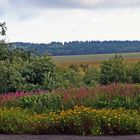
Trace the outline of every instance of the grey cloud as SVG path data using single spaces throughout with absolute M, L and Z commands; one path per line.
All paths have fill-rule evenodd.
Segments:
M 140 6 L 140 0 L 0 0 L 0 17 L 7 15 L 8 17 L 11 16 L 15 16 L 21 20 L 21 19 L 25 20 L 29 18 L 35 17 L 40 15 L 41 11 L 41 10 L 56 9 L 87 9 L 94 10 L 101 9 L 105 9 L 124 8 L 139 8 Z
M 10 0 L 11 4 L 12 5 L 19 6 L 23 7 L 22 6 L 28 7 L 43 8 L 74 8 L 78 9 L 81 8 L 87 9 L 91 8 L 95 9 L 102 8 L 114 8 L 121 7 L 123 8 L 128 7 L 132 8 L 130 7 L 139 7 L 140 5 L 140 0 Z
M 27 7 L 31 7 L 38 8 L 36 7 L 41 8 L 80 8 L 82 6 L 81 3 L 75 0 L 29 0 L 31 1 L 27 0 L 17 0 L 19 1 L 15 0 L 10 0 L 11 5 L 15 6 L 19 6 L 21 7 L 25 6 L 27 9 Z

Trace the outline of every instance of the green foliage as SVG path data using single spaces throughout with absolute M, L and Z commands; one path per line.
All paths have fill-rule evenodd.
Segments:
M 9 134 L 13 133 L 15 134 L 19 133 L 17 134 L 25 133 L 28 129 L 28 123 L 27 125 L 26 121 L 28 117 L 28 115 L 29 117 L 31 113 L 28 113 L 30 112 L 22 109 L 16 108 L 7 109 L 5 108 L 0 108 L 0 133 L 4 133 Z
M 139 62 L 133 67 L 132 74 L 132 81 L 135 83 L 140 83 L 140 62 Z
M 51 80 L 53 81 L 47 84 L 51 85 L 50 84 L 52 83 L 52 89 L 63 88 L 65 89 L 75 87 L 79 87 L 83 85 L 84 83 L 83 84 L 83 79 L 82 75 L 79 74 L 79 72 L 77 72 L 74 70 L 70 68 L 68 69 L 63 69 L 57 68 L 55 72 L 55 79 Z
M 76 72 L 80 71 L 79 70 L 78 66 L 75 64 L 71 64 L 70 63 L 69 68 L 75 71 Z
M 12 49 L 10 44 L 8 44 L 9 53 L 8 56 L 10 63 L 14 63 L 16 61 L 22 61 L 20 60 L 26 61 L 30 60 L 31 56 L 31 52 L 24 51 L 23 49 L 15 48 L 17 49 Z
M 62 98 L 61 94 L 57 95 L 53 95 L 52 93 L 45 93 L 47 94 L 37 95 L 27 96 L 23 97 L 16 101 L 8 102 L 4 105 L 9 108 L 12 107 L 19 107 L 29 109 L 33 111 L 33 112 L 40 113 L 55 112 L 60 112 L 58 111 L 62 110 Z
M 83 72 L 87 73 L 89 69 L 89 66 L 86 64 L 80 64 L 81 69 L 82 67 Z
M 67 69 L 64 74 L 63 76 L 64 82 L 65 83 L 67 83 L 68 87 L 68 88 L 73 87 L 78 87 L 82 86 L 83 82 L 82 80 L 82 76 L 80 76 L 80 74 L 71 69 Z
M 52 61 L 51 57 L 45 56 L 41 57 L 36 57 L 27 62 L 24 68 L 23 68 L 21 72 L 23 77 L 24 77 L 26 82 L 29 83 L 36 84 L 34 85 L 39 84 L 41 84 L 39 85 L 43 84 L 45 76 L 46 74 L 49 79 L 52 77 L 52 76 L 54 72 L 54 65 Z
M 8 58 L 8 54 L 9 52 L 6 44 L 2 43 L 0 43 L 0 61 L 7 60 Z
M 121 55 L 116 54 L 114 57 L 107 61 L 104 61 L 101 66 L 101 84 L 108 84 L 112 83 L 125 82 L 127 81 L 126 71 L 125 70 L 125 66 L 123 62 L 123 59 Z
M 100 73 L 97 69 L 93 68 L 89 68 L 84 77 L 84 79 L 83 79 L 86 86 L 91 86 L 92 87 L 98 84 L 99 84 L 100 80 Z
M 53 87 L 50 87 L 50 84 L 53 80 L 54 82 L 55 72 L 55 66 L 50 56 L 44 56 L 40 57 L 34 57 L 27 60 L 29 61 L 26 61 L 19 57 L 13 59 L 12 64 L 10 60 L 1 61 L 0 64 L 0 93 L 8 92 L 12 92 L 17 90 L 26 91 L 36 90 L 41 89 L 45 89 L 52 90 Z M 44 86 L 44 83 L 46 83 L 46 86 Z
M 21 75 L 17 70 L 16 72 L 16 68 L 15 70 L 13 66 L 12 68 L 12 65 L 8 62 L 7 61 L 5 62 L 1 61 L 3 62 L 0 62 L 0 93 L 5 93 L 10 91 L 14 91 L 18 90 L 19 85 L 23 82 Z
M 12 92 L 18 90 L 25 91 L 29 91 L 42 89 L 51 91 L 58 88 L 64 88 L 64 89 L 76 87 L 87 86 L 93 87 L 96 85 L 101 84 L 122 83 L 138 83 L 140 82 L 139 73 L 139 63 L 136 64 L 132 67 L 128 67 L 124 65 L 121 55 L 116 55 L 111 59 L 102 63 L 101 67 L 101 71 L 94 68 L 90 68 L 86 66 L 75 67 L 75 65 L 71 65 L 71 67 L 67 69 L 63 69 L 57 68 L 53 62 L 52 57 L 50 56 L 28 56 L 26 53 L 22 52 L 18 54 L 18 51 L 17 54 L 12 56 L 14 57 L 8 56 L 8 59 L 0 61 L 0 93 L 7 92 Z M 15 54 L 15 50 L 11 50 L 11 54 Z M 80 71 L 81 69 L 82 67 L 82 71 Z

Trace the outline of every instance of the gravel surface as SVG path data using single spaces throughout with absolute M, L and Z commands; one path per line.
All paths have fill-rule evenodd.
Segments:
M 140 135 L 131 135 L 129 136 L 130 135 L 124 136 L 96 136 L 92 137 L 84 136 L 72 136 L 56 135 L 0 135 L 0 140 L 140 140 Z

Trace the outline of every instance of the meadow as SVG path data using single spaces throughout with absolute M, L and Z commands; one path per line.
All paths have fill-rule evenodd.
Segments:
M 83 64 L 88 64 L 90 66 L 99 67 L 102 62 L 102 61 L 107 60 L 113 57 L 114 56 L 113 52 L 112 54 L 101 54 L 85 55 L 81 55 L 65 56 L 53 56 L 54 62 L 60 67 L 62 67 L 67 68 L 70 64 L 74 64 L 78 65 Z M 130 64 L 135 63 L 139 61 L 140 61 L 140 54 L 139 52 L 137 53 L 122 53 L 123 59 L 124 57 L 124 61 L 126 64 Z

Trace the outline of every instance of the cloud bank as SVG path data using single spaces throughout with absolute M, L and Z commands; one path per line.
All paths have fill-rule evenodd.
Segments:
M 109 9 L 126 8 L 130 8 L 134 9 L 136 8 L 140 8 L 140 0 L 0 0 L 0 17 L 5 16 L 10 17 L 15 16 L 19 18 L 20 19 L 27 19 L 35 16 L 40 14 L 42 10 L 43 11 L 46 11 L 52 9 L 52 10 L 56 10 L 60 9 L 65 10 L 77 9 L 84 10 L 96 10 L 101 9 L 105 10 Z
M 117 40 L 124 39 L 140 39 L 140 27 L 139 29 L 140 21 L 139 19 L 140 15 L 140 0 L 0 0 L 0 22 L 6 21 L 8 27 L 7 34 L 10 40 L 14 41 L 41 42 L 59 41 L 80 40 L 110 40 L 119 39 Z
M 140 0 L 9 0 L 9 1 L 9 2 L 11 6 L 21 6 L 25 7 L 24 6 L 28 7 L 29 5 L 29 7 L 48 8 L 74 8 L 78 9 L 79 8 L 90 9 L 107 8 L 121 8 L 125 7 L 124 8 L 128 7 L 132 8 L 133 7 L 139 7 L 140 5 Z M 6 0 L 7 2 L 8 0 Z

